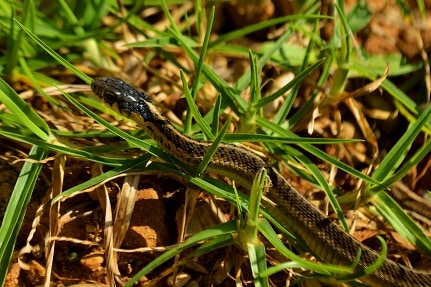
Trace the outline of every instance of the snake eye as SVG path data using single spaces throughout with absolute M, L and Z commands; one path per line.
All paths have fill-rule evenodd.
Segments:
M 93 79 L 91 84 L 91 88 L 94 92 L 97 95 L 104 100 L 107 104 L 112 105 L 116 103 L 122 99 L 122 85 L 125 85 L 121 80 L 113 78 L 100 77 Z
M 111 91 L 112 90 L 108 90 L 104 92 L 103 97 L 104 100 L 107 104 L 112 105 L 118 102 L 120 98 L 121 94 L 122 93 Z

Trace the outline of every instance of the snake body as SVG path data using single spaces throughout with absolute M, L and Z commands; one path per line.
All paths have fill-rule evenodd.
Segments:
M 359 251 L 361 255 L 355 269 L 359 273 L 378 259 L 379 254 L 355 239 L 330 220 L 297 191 L 270 165 L 258 156 L 239 147 L 229 144 L 220 144 L 207 167 L 207 171 L 229 177 L 248 190 L 256 174 L 262 168 L 266 169 L 272 185 L 266 194 L 262 204 L 279 222 L 299 238 L 309 249 L 316 256 L 326 262 L 339 265 L 350 266 L 356 262 Z M 191 166 L 197 166 L 209 149 L 211 142 L 195 140 L 179 132 L 156 108 L 146 93 L 119 79 L 103 77 L 94 79 L 91 85 L 93 92 L 107 104 L 122 114 L 132 119 L 146 131 L 150 137 L 156 140 L 163 149 L 182 162 Z M 387 258 L 382 265 L 372 274 L 360 278 L 359 281 L 375 287 L 417 287 L 431 286 L 431 272 L 410 269 Z

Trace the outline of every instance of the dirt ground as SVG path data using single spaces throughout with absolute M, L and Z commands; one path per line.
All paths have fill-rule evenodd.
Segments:
M 61 203 L 58 225 L 61 230 L 55 244 L 55 255 L 52 259 L 53 269 L 50 286 L 56 286 L 104 286 L 107 281 L 107 260 L 103 246 L 106 208 L 100 202 L 101 196 L 105 191 L 114 208 L 124 181 L 133 179 L 118 178 L 106 184 L 106 190 L 101 187 L 69 198 Z M 119 252 L 115 262 L 122 277 L 125 281 L 163 251 L 163 248 L 177 243 L 181 232 L 181 217 L 187 189 L 180 180 L 168 175 L 140 175 L 129 228 L 125 234 L 121 249 L 148 248 L 144 251 L 129 253 Z M 410 1 L 413 13 L 411 17 L 405 17 L 392 1 L 368 0 L 367 4 L 373 14 L 370 24 L 355 35 L 355 44 L 373 54 L 401 53 L 411 62 L 422 60 L 431 45 L 431 18 L 421 19 L 414 10 L 415 1 Z M 52 157 L 44 166 L 29 206 L 16 245 L 16 251 L 6 281 L 6 286 L 42 286 L 45 280 L 47 259 L 45 255 L 46 248 L 51 246 L 45 240 L 51 223 L 49 210 L 46 205 L 42 214 L 36 216 L 39 209 L 49 202 L 50 183 L 54 172 L 56 157 Z M 176 286 L 235 286 L 234 278 L 239 268 L 243 272 L 244 283 L 252 278 L 241 250 L 232 248 L 216 250 L 192 262 L 188 262 L 178 273 Z M 1 168 L 0 179 L 0 212 L 4 212 L 23 162 L 24 153 L 28 152 L 29 147 L 2 138 L 0 143 L 3 153 L 0 159 Z M 256 8 L 248 4 L 247 9 L 255 9 L 246 13 L 239 3 L 225 8 L 233 28 L 292 12 L 294 7 L 279 7 L 280 3 L 262 0 Z M 198 204 L 186 233 L 193 233 L 207 226 L 211 226 L 221 220 L 211 212 L 211 198 L 203 192 L 198 194 Z M 94 164 L 67 157 L 63 191 L 94 176 Z M 139 283 L 143 286 L 173 286 L 172 262 L 168 265 L 159 267 L 151 274 L 151 278 L 142 278 Z M 376 238 L 377 228 L 363 221 L 354 236 L 377 248 L 379 244 Z M 319 204 L 323 193 L 315 192 L 313 187 L 285 171 L 284 173 L 301 192 Z M 263 40 L 274 31 L 262 31 L 243 40 L 257 46 Z M 177 94 L 173 94 L 163 102 L 167 108 L 184 110 Z M 390 126 L 380 123 L 381 138 L 407 123 L 400 120 Z M 35 218 L 41 219 L 29 244 L 33 247 L 20 255 L 20 250 L 25 247 Z M 273 286 L 284 286 L 290 275 L 286 273 L 270 277 Z M 231 218 L 233 211 L 226 202 L 217 202 L 225 220 Z M 415 191 L 429 190 L 428 176 L 422 176 L 422 180 L 415 182 Z M 50 108 L 39 97 L 29 102 L 36 109 Z M 349 177 L 338 182 L 347 191 L 356 184 Z M 422 256 L 413 250 L 410 255 L 412 261 L 422 261 Z M 392 234 L 407 250 L 415 248 Z M 226 29 L 221 22 L 216 22 L 215 29 L 221 32 Z M 380 142 L 382 147 L 391 147 L 389 136 L 386 142 Z M 237 59 L 238 67 L 249 59 Z M 346 1 L 347 11 L 355 1 Z M 281 256 L 268 251 L 272 259 Z M 426 1 L 427 8 L 431 8 L 431 1 Z M 20 256 L 23 262 L 21 266 L 17 261 Z M 252 286 L 251 280 L 247 286 Z

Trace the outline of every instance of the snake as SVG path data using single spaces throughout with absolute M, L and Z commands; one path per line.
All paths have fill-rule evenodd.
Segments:
M 230 178 L 245 189 L 249 191 L 254 178 L 260 170 L 266 169 L 271 184 L 269 190 L 265 194 L 261 204 L 275 219 L 292 233 L 308 248 L 311 253 L 324 262 L 337 265 L 348 266 L 354 266 L 354 270 L 360 274 L 367 274 L 355 280 L 373 287 L 417 287 L 431 286 L 431 272 L 409 268 L 388 258 L 371 274 L 361 273 L 368 267 L 374 264 L 379 257 L 379 253 L 363 244 L 345 231 L 311 203 L 301 194 L 279 173 L 275 167 L 258 155 L 240 146 L 230 143 L 220 143 L 213 155 L 207 167 L 206 172 L 213 173 Z M 184 164 L 197 167 L 211 147 L 212 141 L 198 140 L 179 132 L 157 108 L 147 93 L 120 79 L 109 77 L 97 77 L 92 80 L 91 87 L 94 94 L 114 110 L 136 122 L 149 136 L 154 139 L 163 150 Z

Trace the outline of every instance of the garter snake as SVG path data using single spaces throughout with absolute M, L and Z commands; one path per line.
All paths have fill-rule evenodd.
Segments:
M 357 262 L 356 269 L 359 273 L 378 259 L 379 254 L 355 239 L 330 220 L 299 193 L 269 164 L 258 156 L 237 146 L 229 144 L 220 144 L 206 170 L 233 179 L 248 190 L 256 174 L 262 168 L 266 169 L 272 185 L 266 194 L 262 204 L 279 222 L 285 226 L 305 244 L 311 252 L 327 263 L 349 266 Z M 107 104 L 120 113 L 132 119 L 141 127 L 167 152 L 185 164 L 196 167 L 209 149 L 211 142 L 195 140 L 179 132 L 158 110 L 145 92 L 141 91 L 119 79 L 103 77 L 94 79 L 91 85 L 93 92 Z M 360 281 L 374 287 L 408 287 L 431 286 L 431 272 L 410 269 L 387 258 L 382 265 L 373 273 L 360 279 Z M 359 253 L 361 257 L 356 261 Z

